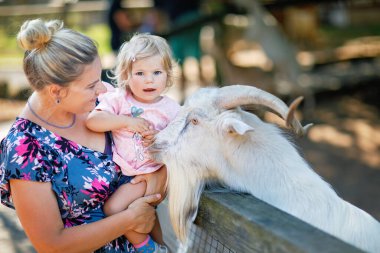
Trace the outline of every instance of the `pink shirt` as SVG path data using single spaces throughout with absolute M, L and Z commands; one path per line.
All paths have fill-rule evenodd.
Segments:
M 129 115 L 127 116 L 137 115 L 149 121 L 153 124 L 155 129 L 159 131 L 165 128 L 175 117 L 180 108 L 179 104 L 167 96 L 163 96 L 161 100 L 155 103 L 150 104 L 146 103 L 142 103 L 134 99 L 130 92 L 119 89 L 115 89 L 115 91 L 110 91 L 104 94 L 99 98 L 100 102 L 96 108 L 96 109 L 109 112 L 118 115 Z M 115 144 L 113 152 L 113 161 L 118 164 L 124 174 L 130 176 L 149 173 L 157 170 L 163 165 L 152 160 L 145 148 L 142 144 L 140 135 L 123 128 L 112 132 Z

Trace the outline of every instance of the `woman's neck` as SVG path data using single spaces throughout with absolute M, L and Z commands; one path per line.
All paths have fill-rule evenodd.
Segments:
M 43 126 L 48 128 L 59 129 L 66 129 L 70 128 L 74 126 L 76 122 L 76 115 L 70 112 L 66 111 L 59 107 L 59 105 L 54 102 L 51 97 L 48 97 L 41 93 L 34 92 L 28 100 L 26 107 L 24 111 L 26 117 L 39 124 Z

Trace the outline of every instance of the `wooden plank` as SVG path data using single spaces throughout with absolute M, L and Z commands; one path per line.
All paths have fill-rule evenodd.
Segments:
M 250 195 L 233 193 L 229 192 L 223 193 L 205 192 L 202 196 L 197 217 L 195 223 L 211 235 L 236 252 L 242 253 L 247 252 L 305 253 L 339 253 L 343 252 L 348 253 L 358 253 L 362 251 L 334 237 L 329 235 L 302 221 Z

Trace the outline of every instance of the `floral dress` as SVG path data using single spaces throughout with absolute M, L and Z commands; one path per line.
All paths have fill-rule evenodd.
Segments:
M 104 203 L 115 190 L 122 175 L 119 168 L 112 160 L 112 156 L 101 152 L 95 151 L 64 138 L 26 119 L 17 118 L 6 137 L 0 142 L 0 187 L 1 203 L 9 207 L 14 208 L 12 201 L 9 179 L 17 179 L 41 182 L 50 182 L 58 203 L 61 216 L 65 227 L 70 227 L 94 222 L 103 219 L 105 216 L 102 210 Z M 133 246 L 122 236 L 95 251 L 99 252 L 135 252 Z

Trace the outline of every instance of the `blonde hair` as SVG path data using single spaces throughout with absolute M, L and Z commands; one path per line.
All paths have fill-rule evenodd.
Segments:
M 98 56 L 97 46 L 93 40 L 86 36 L 78 32 L 63 27 L 63 22 L 58 20 L 53 20 L 45 22 L 40 19 L 35 19 L 24 22 L 17 36 L 17 41 L 20 47 L 25 50 L 23 65 L 25 74 L 28 79 L 30 84 L 34 89 L 39 90 L 52 83 L 65 87 L 71 82 L 78 78 L 82 73 L 85 66 L 93 62 Z
M 148 57 L 151 57 L 156 55 L 160 55 L 162 59 L 162 63 L 165 70 L 167 74 L 167 82 L 166 87 L 169 87 L 173 85 L 175 76 L 174 73 L 174 67 L 177 65 L 172 57 L 172 53 L 170 48 L 166 40 L 159 36 L 148 34 L 135 34 L 129 41 L 124 43 L 121 47 L 118 55 L 115 69 L 113 71 L 114 76 L 110 78 L 116 81 L 117 86 L 124 88 L 127 87 L 132 75 L 132 65 L 134 61 Z

